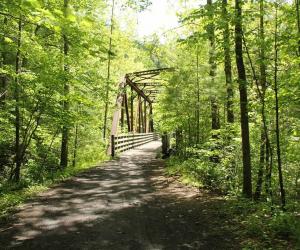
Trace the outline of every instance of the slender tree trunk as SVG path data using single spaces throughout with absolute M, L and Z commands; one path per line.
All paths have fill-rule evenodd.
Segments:
M 218 103 L 217 102 L 217 98 L 212 96 L 211 99 L 211 105 L 212 121 L 212 128 L 213 130 L 217 130 L 220 129 L 219 111 Z M 212 136 L 216 138 L 219 136 Z
M 64 84 L 64 90 L 63 94 L 64 98 L 62 105 L 62 108 L 64 113 L 68 113 L 69 111 L 69 101 L 67 100 L 69 93 L 68 72 L 68 66 L 66 60 L 68 55 L 69 49 L 69 44 L 67 36 L 64 30 L 63 39 L 63 43 L 64 63 L 64 71 L 65 75 Z M 62 168 L 66 168 L 68 164 L 68 153 L 69 133 L 69 126 L 67 125 L 65 121 L 62 130 L 61 152 L 60 167 Z M 69 6 L 69 0 L 64 0 L 64 16 L 67 17 L 67 10 Z
M 254 197 L 257 201 L 260 198 L 261 194 L 263 179 L 264 169 L 265 163 L 268 170 L 268 166 L 269 162 L 264 160 L 266 159 L 264 155 L 265 153 L 265 147 L 268 146 L 269 142 L 268 136 L 267 133 L 268 133 L 266 125 L 265 102 L 265 95 L 267 86 L 266 85 L 267 80 L 266 78 L 266 74 L 265 51 L 265 42 L 264 19 L 264 0 L 260 0 L 259 2 L 260 6 L 260 25 L 259 29 L 260 37 L 259 35 L 260 43 L 260 79 L 260 87 L 261 85 L 260 97 L 262 104 L 262 116 L 263 121 L 261 135 L 260 159 L 260 165 L 259 167 L 257 180 L 256 189 Z
M 207 30 L 208 38 L 210 43 L 209 58 L 210 71 L 209 73 L 211 81 L 211 86 L 213 87 L 215 83 L 216 67 L 217 69 L 216 61 L 216 57 L 215 52 L 216 48 L 215 43 L 215 26 L 213 21 L 214 15 L 214 7 L 212 4 L 212 0 L 207 0 L 208 17 L 210 22 L 207 26 Z M 211 94 L 210 98 L 211 106 L 211 118 L 212 138 L 218 139 L 218 135 L 215 130 L 220 130 L 219 109 L 217 99 L 215 95 Z M 219 162 L 219 155 L 215 154 L 210 157 L 210 161 L 217 163 Z M 217 145 L 212 146 L 212 150 L 216 150 L 217 149 Z
M 198 46 L 197 44 L 197 49 L 196 54 L 197 52 L 196 59 L 197 81 L 197 97 L 196 114 L 197 131 L 196 136 L 196 143 L 199 144 L 200 140 L 200 89 L 199 72 L 199 53 Z
M 5 103 L 8 81 L 7 77 L 4 73 L 3 75 L 0 75 L 0 105 L 4 105 Z M 4 36 L 1 40 L 2 46 L 3 46 L 3 50 L 1 54 L 2 59 L 1 57 L 0 66 L 1 68 L 5 65 L 7 64 L 7 57 L 6 44 L 4 38 Z M 7 17 L 4 17 L 3 24 L 4 27 L 8 26 L 7 25 Z
M 279 182 L 281 198 L 281 204 L 283 209 L 285 209 L 286 201 L 284 185 L 283 181 L 282 164 L 281 158 L 280 137 L 279 116 L 279 108 L 278 87 L 278 28 L 277 11 L 277 7 L 276 5 L 275 24 L 275 41 L 274 45 L 275 55 L 275 63 L 274 82 L 275 100 L 276 120 L 276 134 L 277 154 L 277 162 L 278 168 Z
M 227 96 L 227 122 L 230 123 L 234 123 L 233 100 L 233 96 L 234 92 L 233 93 L 232 73 L 232 69 L 230 51 L 230 38 L 229 25 L 229 21 L 227 7 L 228 5 L 227 0 L 222 0 L 222 16 L 225 23 L 224 25 L 223 36 L 224 61 L 224 68 L 226 80 Z
M 79 127 L 78 122 L 75 127 L 75 135 L 74 144 L 73 159 L 72 163 L 73 169 L 76 165 L 77 157 L 78 141 L 78 133 Z
M 214 80 L 216 73 L 216 68 L 215 47 L 215 27 L 213 22 L 214 14 L 212 3 L 212 0 L 207 0 L 208 12 L 208 16 L 210 20 L 210 22 L 207 26 L 207 32 L 210 44 L 209 59 L 210 70 L 209 74 L 211 78 L 211 85 L 214 86 Z M 211 95 L 211 108 L 212 126 L 212 130 L 216 130 L 220 129 L 220 125 L 218 113 L 218 106 L 217 99 L 215 96 Z
M 105 103 L 104 117 L 103 134 L 103 139 L 106 139 L 107 127 L 107 121 L 109 102 L 110 79 L 111 71 L 111 62 L 112 38 L 114 26 L 113 24 L 114 16 L 115 0 L 112 0 L 111 17 L 110 33 L 109 44 L 108 55 L 107 74 L 106 84 Z
M 261 130 L 261 134 L 260 155 L 259 168 L 258 170 L 256 187 L 254 197 L 255 200 L 259 200 L 261 195 L 263 180 L 264 171 L 265 155 L 265 144 L 266 146 L 265 140 L 265 136 L 263 128 Z
M 243 33 L 242 24 L 242 13 L 241 0 L 235 0 L 236 17 L 235 30 L 235 44 L 236 62 L 237 66 L 239 87 L 240 97 L 240 105 L 241 127 L 242 144 L 243 166 L 243 193 L 245 197 L 252 198 L 252 184 L 251 161 L 250 143 L 249 134 L 248 107 L 247 81 L 243 57 L 243 41 L 242 37 Z
M 299 11 L 300 7 L 300 2 L 299 0 L 295 0 L 296 11 L 297 21 L 298 37 L 299 37 L 298 44 L 298 55 L 300 58 L 300 9 Z
M 252 71 L 259 98 L 261 102 L 261 107 L 262 127 L 262 131 L 263 135 L 261 135 L 262 146 L 266 148 L 265 166 L 266 168 L 266 181 L 265 185 L 266 189 L 266 193 L 272 198 L 271 182 L 271 178 L 273 169 L 273 153 L 268 133 L 267 122 L 265 111 L 265 105 L 264 92 L 260 89 L 258 77 L 257 77 L 254 66 L 252 62 L 245 38 L 243 35 L 243 37 L 244 43 Z M 259 167 L 263 168 L 263 164 Z M 258 170 L 263 172 L 263 169 Z M 262 160 L 262 156 L 261 159 L 259 160 Z
M 18 24 L 18 28 L 17 49 L 16 57 L 15 70 L 16 74 L 15 81 L 15 90 L 14 94 L 15 102 L 15 168 L 11 177 L 14 181 L 19 182 L 20 178 L 20 172 L 22 163 L 21 150 L 22 152 L 21 145 L 20 133 L 21 125 L 20 102 L 20 87 L 19 76 L 21 72 L 21 49 L 20 51 L 22 40 L 22 17 L 20 14 L 20 18 Z

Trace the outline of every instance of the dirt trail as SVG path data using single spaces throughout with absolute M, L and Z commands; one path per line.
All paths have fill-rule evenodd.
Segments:
M 160 146 L 160 142 L 152 142 L 138 148 L 125 153 L 117 160 L 108 162 L 103 166 L 87 171 L 69 180 L 42 194 L 23 205 L 15 216 L 12 224 L 0 227 L 0 249 L 81 249 L 142 250 L 146 249 L 153 250 L 167 249 L 171 250 L 182 249 L 241 249 L 234 231 L 229 216 L 223 213 L 221 208 L 225 201 L 220 197 L 203 192 L 193 188 L 184 186 L 172 178 L 168 178 L 163 175 L 163 161 L 155 157 Z

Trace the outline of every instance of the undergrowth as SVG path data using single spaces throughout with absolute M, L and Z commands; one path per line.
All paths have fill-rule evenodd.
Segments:
M 284 213 L 280 207 L 268 201 L 262 201 L 256 202 L 243 198 L 238 194 L 227 189 L 227 192 L 223 192 L 225 203 L 224 211 L 239 225 L 238 232 L 239 236 L 245 249 L 300 249 L 300 206 L 299 202 L 290 203 L 286 206 L 286 210 Z M 224 191 L 224 187 L 228 188 L 222 175 L 224 173 L 216 168 L 212 170 L 205 166 L 206 162 L 200 162 L 199 160 L 191 158 L 184 160 L 177 156 L 173 156 L 167 160 L 166 174 L 173 176 L 179 176 L 181 181 L 186 184 L 215 191 Z M 218 169 L 223 169 L 220 165 Z

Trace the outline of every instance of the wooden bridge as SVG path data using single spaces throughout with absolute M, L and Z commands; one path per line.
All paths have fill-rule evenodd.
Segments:
M 149 142 L 153 140 L 157 140 L 160 136 L 154 131 L 153 112 L 153 103 L 156 103 L 157 95 L 159 93 L 162 86 L 161 80 L 159 76 L 162 72 L 173 71 L 175 70 L 172 68 L 162 68 L 158 69 L 136 72 L 126 74 L 124 78 L 119 85 L 115 109 L 111 129 L 111 139 L 108 153 L 113 156 L 118 152 L 122 152 Z

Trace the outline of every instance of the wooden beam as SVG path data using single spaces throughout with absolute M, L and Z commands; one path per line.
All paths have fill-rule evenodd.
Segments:
M 155 90 L 151 89 L 151 90 L 146 89 L 142 91 L 145 93 L 153 94 L 157 94 L 161 92 L 159 90 Z
M 167 71 L 172 72 L 176 69 L 174 68 L 158 68 L 160 69 L 155 69 L 143 71 L 135 72 L 127 74 L 130 76 L 140 76 L 152 74 L 159 74 L 164 71 L 169 72 Z
M 131 81 L 138 84 L 142 84 L 144 83 L 143 81 L 153 80 L 154 81 L 159 81 L 160 79 L 154 77 L 157 76 L 158 75 L 155 75 L 155 76 L 141 77 L 140 76 L 138 80 L 134 79 L 130 79 L 133 80 Z
M 138 132 L 141 133 L 141 121 L 142 123 L 141 114 L 141 96 L 138 96 Z
M 134 130 L 134 100 L 133 93 L 133 89 L 131 88 L 130 104 L 131 120 L 131 124 L 130 128 L 131 126 L 131 131 L 129 132 L 133 132 Z
M 148 102 L 144 101 L 144 132 L 147 133 L 147 103 Z
M 114 136 L 116 136 L 118 131 L 118 127 L 120 115 L 120 111 L 122 107 L 124 89 L 126 85 L 126 79 L 124 78 L 120 83 L 118 89 L 118 94 L 116 99 L 115 110 L 113 115 L 111 131 L 111 141 L 110 141 L 107 153 L 111 155 L 115 153 L 113 151 L 114 147 L 115 146 L 112 146 Z
M 111 131 L 111 135 L 117 135 L 117 131 L 119 122 L 120 111 L 122 106 L 123 98 L 123 94 L 126 83 L 126 79 L 123 79 L 119 85 L 118 92 L 118 94 L 116 100 L 115 110 L 113 115 L 113 119 Z
M 123 133 L 124 125 L 124 111 L 125 101 L 124 103 L 125 99 L 125 94 L 123 94 L 123 97 L 121 109 L 121 129 Z
M 153 116 L 153 109 L 152 104 L 153 103 L 149 104 L 149 117 L 150 115 L 149 120 L 149 132 L 154 132 Z
M 133 83 L 127 75 L 125 76 L 126 80 L 126 83 L 134 89 L 139 95 L 139 96 L 144 98 L 148 103 L 151 103 L 151 101 L 139 87 Z
M 137 85 L 143 85 L 145 87 L 151 87 L 149 86 L 154 87 L 162 87 L 163 85 L 159 82 L 143 82 L 145 83 L 141 82 L 138 82 Z
M 126 117 L 128 132 L 131 132 L 131 123 L 129 114 L 128 103 L 127 93 L 125 91 L 124 97 L 125 107 Z

